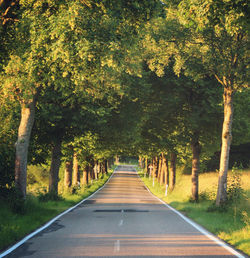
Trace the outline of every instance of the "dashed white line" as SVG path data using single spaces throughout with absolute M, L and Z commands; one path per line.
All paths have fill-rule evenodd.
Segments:
M 120 240 L 117 240 L 114 245 L 114 251 L 115 253 L 120 251 Z
M 124 219 L 120 220 L 119 226 L 122 226 L 123 224 L 123 220 Z

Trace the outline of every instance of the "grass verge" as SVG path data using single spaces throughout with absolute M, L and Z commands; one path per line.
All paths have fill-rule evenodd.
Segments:
M 217 173 L 204 173 L 199 176 L 200 201 L 197 203 L 190 202 L 191 184 L 191 179 L 190 175 L 178 175 L 176 185 L 174 190 L 165 196 L 165 187 L 161 186 L 156 180 L 153 188 L 153 178 L 144 178 L 144 174 L 139 170 L 139 175 L 149 189 L 153 194 L 201 225 L 209 231 L 213 233 L 239 250 L 243 251 L 246 254 L 250 255 L 250 201 L 249 203 L 250 195 L 250 171 L 246 171 L 242 173 L 242 188 L 244 191 L 244 198 L 233 205 L 221 210 L 213 209 L 213 206 L 216 194 L 218 175 Z
M 25 236 L 44 224 L 57 215 L 81 201 L 81 200 L 86 198 L 103 186 L 109 178 L 113 172 L 110 172 L 102 178 L 83 188 L 82 188 L 74 194 L 67 193 L 63 194 L 59 200 L 55 201 L 49 201 L 43 202 L 39 201 L 38 197 L 33 195 L 28 195 L 26 200 L 23 204 L 24 207 L 17 212 L 13 212 L 10 206 L 6 201 L 0 200 L 0 204 L 1 208 L 0 213 L 0 252 L 7 248 L 9 246 L 20 240 Z

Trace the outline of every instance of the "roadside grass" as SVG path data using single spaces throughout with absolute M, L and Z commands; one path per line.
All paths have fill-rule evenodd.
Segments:
M 244 197 L 235 204 L 228 206 L 228 208 L 220 211 L 212 208 L 216 197 L 218 174 L 213 172 L 200 174 L 199 177 L 199 189 L 200 199 L 198 203 L 190 202 L 191 190 L 191 176 L 178 174 L 176 181 L 176 186 L 172 192 L 168 192 L 167 197 L 165 195 L 165 187 L 161 186 L 155 179 L 155 185 L 153 188 L 153 182 L 152 178 L 144 177 L 143 171 L 138 171 L 141 178 L 152 193 L 184 214 L 204 227 L 209 231 L 213 233 L 239 250 L 240 250 L 249 255 L 250 255 L 250 174 L 250 170 L 246 170 L 242 172 L 241 179 L 241 186 L 244 191 Z M 229 172 L 229 178 L 231 173 Z
M 58 201 L 39 201 L 38 195 L 33 194 L 29 193 L 26 200 L 24 203 L 24 207 L 17 212 L 13 212 L 11 208 L 9 203 L 3 200 L 0 200 L 0 204 L 1 208 L 0 213 L 0 251 L 2 251 L 9 246 L 22 239 L 26 235 L 32 232 L 44 224 L 57 215 L 61 213 L 65 210 L 73 206 L 79 202 L 83 199 L 89 196 L 105 184 L 105 183 L 111 175 L 114 169 L 102 178 L 98 180 L 94 180 L 92 184 L 80 189 L 74 194 L 67 193 L 63 193 Z

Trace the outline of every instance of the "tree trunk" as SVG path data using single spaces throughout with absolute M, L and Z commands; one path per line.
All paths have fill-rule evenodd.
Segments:
M 72 177 L 73 161 L 71 160 L 67 161 L 66 160 L 65 169 L 64 184 L 65 189 L 68 189 L 72 184 Z
M 89 158 L 89 163 L 88 170 L 89 176 L 89 180 L 91 180 L 91 185 L 92 183 L 92 182 L 95 178 L 94 169 L 94 160 L 91 158 Z
M 195 134 L 193 138 L 191 143 L 192 153 L 192 173 L 191 177 L 192 185 L 192 200 L 197 202 L 198 201 L 199 183 L 199 167 L 200 159 L 201 147 L 199 142 L 199 138 L 198 134 Z
M 160 185 L 164 184 L 164 179 L 166 172 L 165 173 L 166 169 L 166 159 L 164 154 L 163 153 L 161 154 L 162 158 L 162 165 L 161 172 L 160 181 Z
M 84 164 L 83 169 L 82 184 L 84 186 L 88 185 L 88 167 L 89 166 L 85 165 Z
M 158 167 L 158 162 L 157 157 L 154 157 L 153 160 L 153 176 L 152 174 L 153 178 L 157 177 Z
M 170 156 L 170 178 L 169 187 L 171 191 L 174 189 L 176 180 L 176 161 L 177 155 L 175 153 L 171 153 Z
M 22 195 L 23 198 L 27 197 L 26 196 L 27 174 L 27 168 L 28 150 L 32 128 L 34 123 L 35 113 L 35 100 L 33 97 L 33 99 L 28 102 L 30 103 L 22 103 L 21 106 L 21 119 L 18 131 L 18 138 L 16 143 L 16 147 L 15 170 L 15 186 Z
M 230 147 L 232 139 L 232 133 L 233 111 L 233 91 L 228 88 L 224 87 L 224 117 L 222 133 L 222 143 L 221 150 L 220 165 L 219 176 L 217 194 L 216 203 L 217 207 L 226 202 L 227 198 L 227 177 L 229 158 Z
M 160 181 L 160 180 L 162 172 L 162 157 L 160 156 L 158 160 L 159 160 L 158 163 L 158 176 L 157 177 L 159 183 Z
M 98 161 L 95 160 L 94 163 L 94 169 L 95 179 L 98 180 Z
M 73 172 L 72 185 L 74 186 L 78 185 L 79 180 L 80 182 L 79 173 L 79 167 L 78 163 L 77 154 L 78 153 L 74 152 L 73 159 Z
M 145 158 L 145 166 L 144 171 L 145 169 L 146 174 L 148 174 L 148 160 L 149 159 Z
M 169 171 L 168 160 L 167 156 L 166 158 L 164 154 L 165 161 L 164 164 L 165 168 L 166 166 L 165 171 L 165 184 L 168 185 L 169 185 Z
M 139 160 L 138 161 L 140 169 L 141 167 L 142 169 L 142 160 L 141 156 L 139 156 Z
M 108 173 L 108 163 L 106 159 L 104 162 L 104 174 Z
M 61 151 L 62 137 L 60 136 L 56 139 L 55 139 L 53 144 L 52 151 L 52 156 L 50 169 L 49 182 L 49 192 L 57 195 L 58 193 L 58 183 L 59 179 L 58 174 L 59 176 L 59 170 L 61 162 Z

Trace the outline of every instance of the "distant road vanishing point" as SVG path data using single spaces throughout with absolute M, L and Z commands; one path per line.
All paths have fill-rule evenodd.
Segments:
M 133 257 L 200 257 L 204 258 L 211 257 L 244 257 L 229 247 L 218 240 L 209 238 L 203 231 L 203 233 L 173 210 L 151 194 L 146 188 L 138 176 L 134 166 L 118 166 L 110 181 L 100 191 L 71 211 L 58 219 L 52 225 L 45 229 L 35 236 L 27 241 L 5 257 L 49 258 L 60 257 Z

